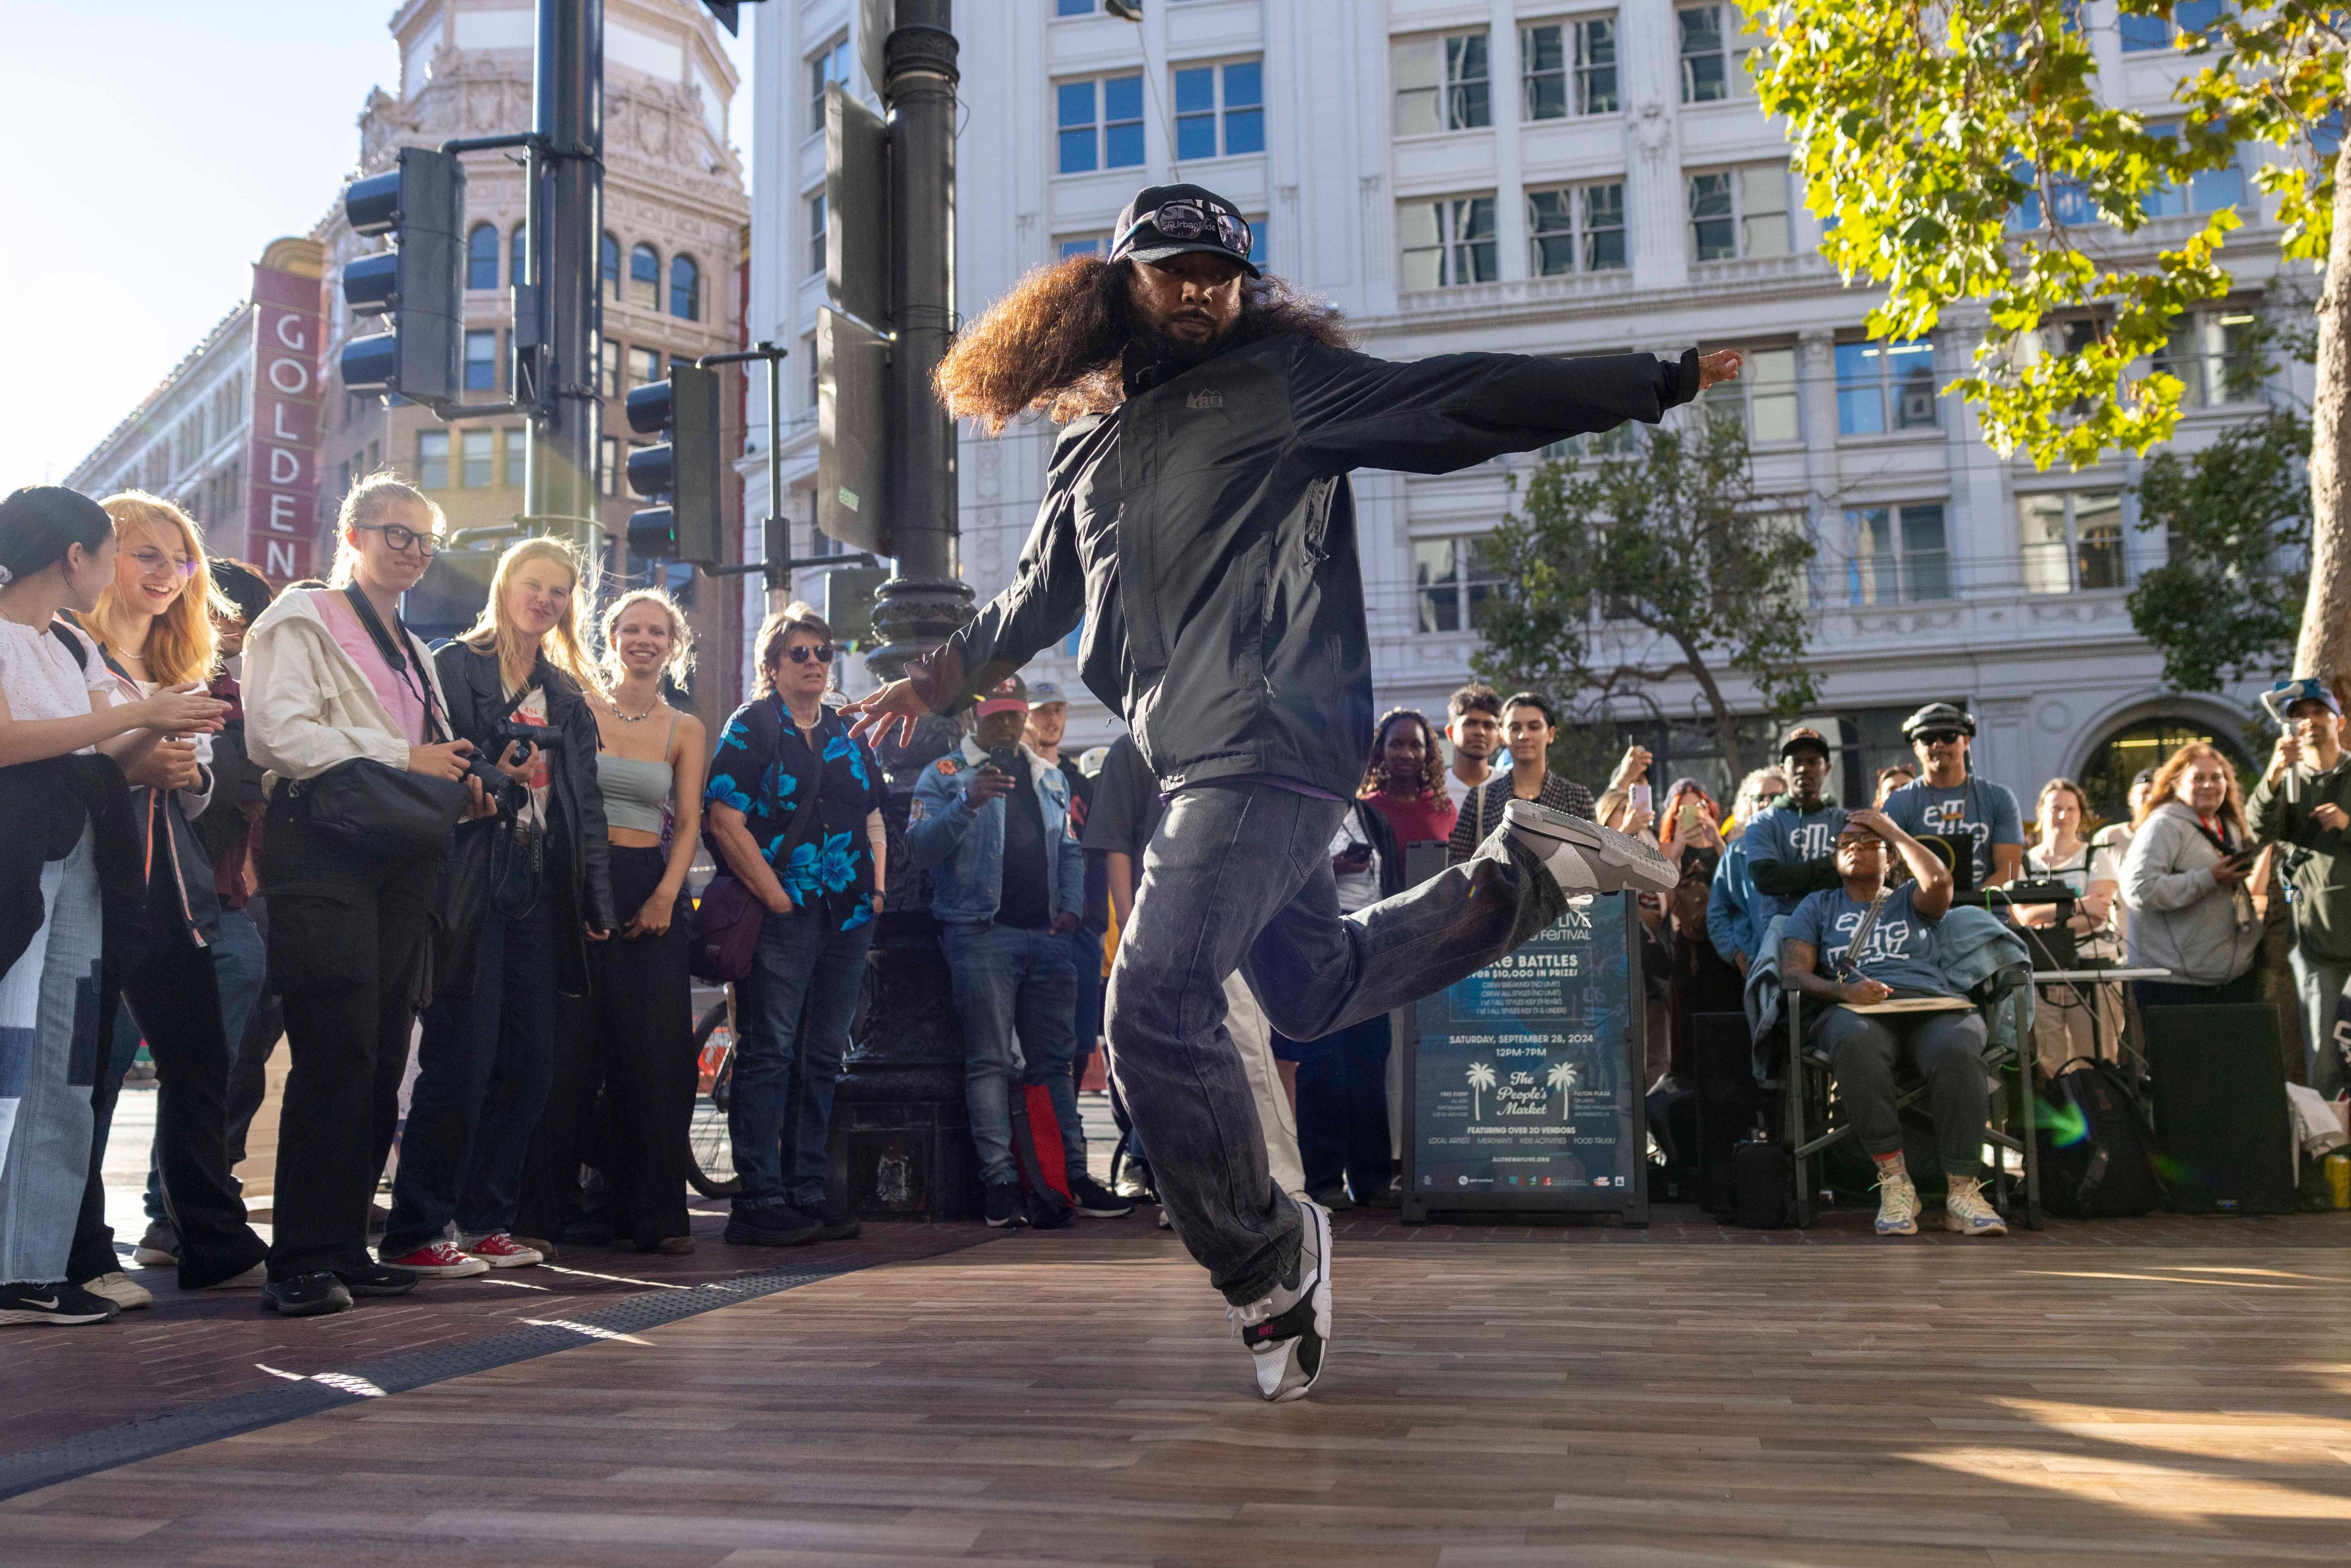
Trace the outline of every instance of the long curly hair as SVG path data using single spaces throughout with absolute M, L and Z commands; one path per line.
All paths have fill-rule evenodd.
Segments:
M 2241 784 L 2235 768 L 2225 755 L 2209 742 L 2193 741 L 2183 746 L 2162 763 L 2158 769 L 2146 801 L 2133 819 L 2134 829 L 2143 826 L 2154 810 L 2168 800 L 2178 800 L 2178 783 L 2196 761 L 2208 759 L 2219 766 L 2226 786 L 2227 793 L 2220 813 L 2241 839 L 2247 833 Z
M 1031 270 L 1006 295 L 959 333 L 934 371 L 934 389 L 952 415 L 975 420 L 992 436 L 1025 411 L 1043 410 L 1057 424 L 1118 407 L 1123 400 L 1120 357 L 1136 334 L 1130 295 L 1131 261 L 1082 255 Z M 1353 346 L 1343 319 L 1334 305 L 1300 294 L 1279 277 L 1243 279 L 1241 313 L 1223 347 L 1292 332 L 1340 349 Z
M 1384 754 L 1391 730 L 1399 724 L 1412 723 L 1420 727 L 1425 751 L 1420 779 L 1398 780 L 1405 787 L 1402 792 L 1418 800 L 1431 800 L 1443 789 L 1446 765 L 1432 726 L 1423 714 L 1414 709 L 1398 707 L 1383 716 L 1376 726 L 1370 756 L 1359 795 L 1366 800 L 1385 790 L 1389 779 Z

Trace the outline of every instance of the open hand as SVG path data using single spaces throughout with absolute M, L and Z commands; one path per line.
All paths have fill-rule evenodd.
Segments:
M 1699 361 L 1701 392 L 1713 385 L 1737 380 L 1743 370 L 1743 351 L 1734 349 L 1725 349 L 1700 355 Z
M 844 716 L 855 716 L 850 730 L 853 737 L 878 745 L 888 739 L 894 728 L 897 745 L 911 744 L 915 721 L 933 711 L 916 695 L 912 680 L 899 679 L 886 684 L 864 698 L 848 703 L 841 710 Z
M 137 704 L 141 727 L 173 735 L 216 732 L 223 728 L 228 705 L 206 694 L 200 683 L 187 683 L 162 688 Z

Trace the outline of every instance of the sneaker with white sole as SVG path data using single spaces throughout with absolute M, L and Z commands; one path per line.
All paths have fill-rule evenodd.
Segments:
M 38 1283 L 16 1282 L 0 1285 L 0 1324 L 76 1325 L 110 1321 L 120 1312 L 116 1303 L 86 1289 L 60 1281 Z
M 240 1273 L 201 1288 L 207 1291 L 259 1290 L 268 1281 L 266 1263 L 257 1263 Z
M 1280 1403 L 1301 1398 L 1310 1391 L 1327 1361 L 1332 1316 L 1330 1218 L 1326 1209 L 1311 1200 L 1301 1200 L 1302 1232 L 1299 1257 L 1289 1278 L 1267 1297 L 1248 1305 L 1229 1307 L 1228 1315 L 1242 1343 L 1250 1350 L 1259 1392 L 1267 1402 Z
M 154 1298 L 151 1292 L 120 1270 L 114 1270 L 83 1282 L 80 1288 L 89 1293 L 112 1301 L 119 1310 L 129 1311 L 152 1307 Z
M 176 1228 L 168 1221 L 152 1221 L 132 1252 L 132 1263 L 142 1268 L 169 1267 L 175 1265 L 180 1243 Z
M 428 1278 L 456 1278 L 483 1274 L 489 1271 L 491 1265 L 486 1260 L 470 1255 L 445 1240 L 437 1240 L 403 1255 L 381 1258 L 385 1265 Z
M 2007 1234 L 2007 1227 L 1998 1213 L 1983 1197 L 1980 1177 L 1950 1177 L 1945 1207 L 1946 1229 L 1967 1235 L 1993 1236 Z
M 508 1232 L 499 1232 L 465 1240 L 463 1246 L 464 1251 L 487 1263 L 491 1268 L 503 1269 L 538 1265 L 545 1261 L 545 1255 L 540 1249 L 522 1244 Z
M 1673 892 L 1679 883 L 1679 872 L 1671 861 L 1639 839 L 1537 803 L 1512 799 L 1505 807 L 1506 830 L 1539 858 L 1563 893 L 1572 897 L 1598 893 L 1614 893 L 1630 888 L 1664 894 Z
M 1876 1232 L 1882 1236 L 1908 1236 L 1917 1234 L 1917 1220 L 1921 1206 L 1915 1186 L 1906 1173 L 1887 1177 L 1879 1183 L 1880 1203 L 1876 1221 Z

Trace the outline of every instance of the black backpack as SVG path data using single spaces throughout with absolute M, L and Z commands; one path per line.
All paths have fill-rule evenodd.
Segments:
M 2076 1218 L 2137 1217 L 2155 1211 L 2166 1196 L 2152 1156 L 2156 1143 L 2146 1112 L 2124 1071 L 2112 1063 L 2080 1056 L 2065 1062 L 2049 1082 L 2046 1096 L 2036 1104 L 2035 1122 L 2043 1200 L 2052 1214 Z

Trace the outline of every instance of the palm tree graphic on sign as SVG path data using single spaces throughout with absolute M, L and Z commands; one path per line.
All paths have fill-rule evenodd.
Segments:
M 1562 1097 L 1562 1121 L 1569 1120 L 1569 1106 L 1568 1094 L 1577 1081 L 1577 1068 L 1568 1061 L 1552 1064 L 1548 1071 L 1548 1083 L 1551 1090 Z
M 1481 1117 L 1481 1091 L 1496 1087 L 1496 1077 L 1492 1066 L 1480 1062 L 1472 1062 L 1468 1070 L 1467 1080 L 1473 1091 L 1473 1120 Z

